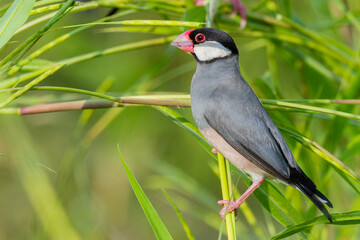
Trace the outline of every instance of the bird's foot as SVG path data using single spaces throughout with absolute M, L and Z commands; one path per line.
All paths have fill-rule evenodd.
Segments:
M 223 219 L 226 214 L 231 212 L 234 211 L 235 211 L 235 215 L 236 215 L 238 207 L 242 204 L 240 202 L 240 204 L 236 201 L 223 200 L 219 200 L 217 203 L 220 205 L 224 205 L 219 214 L 220 214 L 221 218 Z
M 221 219 L 222 218 L 228 213 L 235 210 L 235 215 L 237 209 L 246 199 L 253 191 L 261 185 L 264 179 L 264 177 L 262 176 L 257 176 L 257 178 L 254 178 L 253 176 L 253 182 L 252 184 L 245 192 L 240 198 L 235 201 L 223 200 L 218 201 L 219 206 L 220 205 L 224 205 L 224 206 L 220 212 Z
M 217 154 L 217 150 L 214 148 L 212 148 L 211 152 L 216 155 Z

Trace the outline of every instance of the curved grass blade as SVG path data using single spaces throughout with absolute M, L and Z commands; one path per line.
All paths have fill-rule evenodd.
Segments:
M 129 168 L 126 163 L 120 151 L 119 146 L 118 147 L 118 151 L 122 162 L 133 190 L 143 210 L 158 240 L 159 239 L 163 240 L 169 239 L 173 239 L 167 229 L 165 225 L 159 216 L 139 184 Z
M 175 211 L 182 225 L 188 239 L 191 240 L 195 240 L 195 239 L 188 225 L 185 220 L 180 211 L 174 202 L 166 191 L 167 190 L 162 189 L 163 192 L 165 196 Z
M 61 27 L 60 29 L 64 29 L 71 28 L 88 26 L 101 25 L 111 25 L 132 26 L 150 26 L 154 27 L 158 26 L 169 27 L 184 27 L 197 28 L 205 26 L 205 23 L 190 21 L 181 21 L 159 20 L 125 20 L 123 21 L 119 21 L 105 22 L 99 23 L 101 22 L 97 22 L 82 24 L 73 25 Z M 181 31 L 179 28 L 179 32 Z
M 0 66 L 4 65 L 6 63 L 12 59 L 18 54 L 20 54 L 19 55 L 15 61 L 15 63 L 28 51 L 52 26 L 68 13 L 67 11 L 73 4 L 75 0 L 67 0 L 61 7 L 57 13 L 39 30 L 22 43 L 22 44 L 15 49 L 0 62 Z
M 129 51 L 154 46 L 163 45 L 171 42 L 176 36 L 169 36 L 167 37 L 157 38 L 136 42 L 117 46 L 101 50 L 96 51 L 81 55 L 59 61 L 54 63 L 67 66 L 84 61 L 90 60 L 99 57 L 117 53 Z M 50 65 L 49 67 L 45 67 L 34 72 L 27 73 L 14 77 L 9 78 L 1 82 L 0 83 L 0 89 L 2 88 L 11 87 L 16 84 L 26 81 L 32 78 L 42 74 L 47 71 L 52 67 Z
M 329 221 L 324 216 L 320 216 L 307 221 L 303 223 L 291 226 L 282 232 L 276 235 L 271 238 L 272 240 L 281 239 L 285 238 L 302 231 L 310 227 L 321 224 L 329 224 Z M 341 213 L 331 214 L 331 215 L 333 219 L 333 224 L 338 225 L 347 225 L 360 224 L 360 211 L 355 211 L 351 212 Z
M 2 17 L 0 21 L 0 49 L 7 43 L 18 29 L 20 27 L 25 23 L 29 15 L 34 4 L 35 0 L 15 0 L 11 6 Z
M 153 178 L 153 182 L 157 181 L 163 183 L 167 181 L 171 183 L 166 186 L 169 190 L 173 190 L 186 195 L 192 196 L 191 198 L 196 201 L 201 203 L 201 205 L 207 208 L 209 212 L 213 212 L 218 210 L 218 206 L 214 205 L 217 199 L 206 187 L 184 171 L 179 169 L 165 161 L 161 161 L 154 167 L 153 165 L 149 165 L 149 167 L 160 174 L 161 177 Z M 158 188 L 161 186 L 153 183 L 149 185 L 152 188 Z
M 310 112 L 315 112 L 328 114 L 337 116 L 341 116 L 341 117 L 354 119 L 360 121 L 360 115 L 353 114 L 326 108 L 311 106 L 295 103 L 288 102 L 276 100 L 268 100 L 262 99 L 262 103 L 265 105 L 272 105 L 289 108 L 304 110 Z
M 88 10 L 93 9 L 104 7 L 123 9 L 130 9 L 138 11 L 149 11 L 153 10 L 156 12 L 163 6 L 154 6 L 146 5 L 142 6 L 142 5 L 126 3 L 122 3 L 118 1 L 90 1 L 86 3 L 81 3 L 75 2 L 75 6 L 68 12 L 72 13 L 76 13 Z M 17 34 L 29 28 L 48 20 L 53 17 L 56 13 L 50 13 L 35 19 L 27 23 L 18 30 L 15 34 Z M 37 9 L 32 13 L 43 13 L 47 11 L 54 10 L 58 9 L 59 5 L 55 4 L 56 5 L 52 5 L 42 8 L 44 9 Z M 182 8 L 178 6 L 174 6 L 173 10 L 176 9 L 182 12 Z M 145 2 L 150 2 L 149 0 Z
M 155 34 L 160 35 L 174 35 L 179 33 L 179 29 L 176 28 L 162 27 L 144 26 L 146 27 L 139 26 L 135 26 L 127 27 L 121 26 L 123 27 L 109 27 L 97 30 L 102 33 L 108 33 L 119 32 L 117 33 L 128 32 L 147 33 Z
M 0 8 L 0 16 L 1 18 L 1 14 L 2 16 L 4 12 L 5 12 L 10 8 L 11 4 L 12 3 L 6 3 L 5 5 L 1 5 Z
M 313 152 L 325 160 L 330 164 L 336 169 L 339 170 L 340 176 L 344 177 L 344 175 L 354 180 L 358 183 L 360 183 L 360 175 L 355 172 L 349 167 L 325 149 L 322 146 L 315 142 L 298 133 L 296 133 L 288 128 L 282 126 L 278 126 L 278 128 L 287 134 L 292 137 L 303 145 L 308 148 Z
M 275 39 L 283 42 L 287 42 L 293 44 L 310 49 L 311 50 L 332 58 L 341 62 L 346 65 L 350 64 L 354 64 L 354 66 L 359 66 L 360 63 L 352 58 L 339 53 L 328 48 L 322 44 L 309 40 L 303 37 L 290 34 L 277 33 L 256 31 L 250 31 L 246 30 L 248 31 L 237 32 L 236 35 L 239 36 L 247 37 L 260 38 Z
M 17 98 L 24 94 L 25 93 L 34 86 L 38 84 L 42 81 L 49 76 L 53 74 L 64 66 L 65 65 L 56 65 L 50 69 L 46 72 L 41 75 L 29 83 L 23 88 L 17 91 L 6 99 L 6 100 L 0 103 L 0 109 L 6 106 Z
M 41 55 L 55 47 L 59 44 L 62 43 L 74 35 L 89 28 L 93 26 L 94 25 L 85 25 L 87 26 L 80 27 L 62 35 L 59 37 L 51 41 L 35 51 L 25 58 L 17 63 L 16 65 L 10 68 L 8 72 L 8 76 L 11 76 L 17 72 L 24 66 L 29 63 L 35 60 Z M 114 15 L 97 20 L 94 23 L 106 21 L 113 19 L 113 18 L 122 16 L 135 12 L 134 10 L 126 10 L 128 11 L 123 11 Z
M 52 4 L 55 3 L 63 2 L 65 0 L 39 0 L 41 1 L 37 1 L 34 5 L 34 7 L 39 7 Z

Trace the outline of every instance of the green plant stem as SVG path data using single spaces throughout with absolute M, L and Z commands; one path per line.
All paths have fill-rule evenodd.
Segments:
M 222 155 L 218 152 L 217 154 L 218 158 L 219 169 L 220 175 L 220 179 L 222 194 L 223 200 L 227 200 L 231 201 L 231 195 L 230 191 L 229 186 L 231 186 L 231 178 L 228 178 L 228 171 L 230 171 L 227 167 L 226 161 Z M 225 217 L 226 224 L 228 237 L 229 240 L 235 240 L 236 238 L 236 234 L 235 227 L 234 222 L 235 224 L 235 215 L 234 211 L 231 212 L 226 214 Z
M 166 44 L 172 41 L 176 36 L 167 36 L 169 37 L 156 38 L 127 44 L 101 50 L 96 51 L 78 56 L 71 58 L 62 60 L 56 63 L 57 64 L 64 65 L 68 66 L 76 63 L 92 59 L 99 57 L 117 53 L 144 48 L 148 47 L 161 45 Z M 14 85 L 27 80 L 38 75 L 42 74 L 52 68 L 51 66 L 47 66 L 43 68 L 36 71 L 10 78 L 0 82 L 0 88 L 12 87 Z
M 275 100 L 262 100 L 263 104 L 266 105 L 275 105 L 279 107 L 293 108 L 296 109 L 302 110 L 306 110 L 306 112 L 315 112 L 329 114 L 333 115 L 340 116 L 353 119 L 360 120 L 360 115 L 353 114 L 339 111 L 331 109 L 323 108 L 314 106 L 310 106 L 296 103 L 287 102 Z
M 163 95 L 143 95 L 137 96 L 115 97 L 109 95 L 86 90 L 72 88 L 43 86 L 41 87 L 27 87 L 26 91 L 31 90 L 43 90 L 60 91 L 83 94 L 100 98 L 115 102 L 121 103 L 121 105 L 112 104 L 108 102 L 100 101 L 96 104 L 97 99 L 90 102 L 90 100 L 78 101 L 74 101 L 72 106 L 71 102 L 46 104 L 46 112 L 52 112 L 52 106 L 58 106 L 54 109 L 61 109 L 61 111 L 70 110 L 79 110 L 93 108 L 104 108 L 117 107 L 127 105 L 150 105 L 167 106 L 190 107 L 190 95 L 177 95 L 173 94 Z M 262 99 L 261 101 L 267 109 L 283 110 L 288 111 L 308 113 L 319 113 L 333 115 L 353 119 L 360 120 L 360 115 L 352 114 L 335 110 L 301 104 L 297 104 L 294 102 L 311 103 L 324 103 L 332 104 L 330 103 L 347 104 L 360 104 L 360 101 L 355 99 L 340 100 L 332 99 L 311 99 L 307 100 L 303 99 L 285 99 L 280 101 L 276 100 Z M 35 113 L 39 113 L 36 109 L 44 109 L 42 105 L 32 106 L 26 107 L 28 110 L 33 109 Z M 23 88 L 14 88 L 12 89 L 6 89 L 0 90 L 0 92 L 15 91 L 23 90 Z M 85 105 L 78 104 L 81 102 Z M 82 107 L 86 105 L 87 107 L 86 108 Z M 78 106 L 78 109 L 74 106 Z M 71 107 L 68 109 L 65 107 Z M 43 110 L 40 112 L 44 113 Z M 58 107 L 64 105 L 60 108 Z
M 268 32 L 254 31 L 250 31 L 249 30 L 236 33 L 240 36 L 258 38 L 263 38 L 276 39 L 281 41 L 290 43 L 306 47 L 310 49 L 318 52 L 324 54 L 324 56 L 329 56 L 336 60 L 340 61 L 346 65 L 350 64 L 354 64 L 356 66 L 360 66 L 360 63 L 356 60 L 347 56 L 345 56 L 331 49 L 330 49 L 323 45 L 317 42 L 311 41 L 305 38 L 288 34 L 284 34 Z
M 177 27 L 186 27 L 195 28 L 204 27 L 206 23 L 187 21 L 180 21 L 158 20 L 125 20 L 123 21 L 101 22 L 97 22 L 82 24 L 71 25 L 67 26 L 61 27 L 61 29 L 66 29 L 71 28 L 88 26 L 103 25 L 112 25 L 131 26 L 149 26 L 154 27 L 158 26 Z
M 39 0 L 41 1 L 37 1 L 34 5 L 34 7 L 39 7 L 52 4 L 66 1 L 64 0 Z
M 278 99 L 274 100 L 270 99 L 261 99 L 262 104 L 272 104 L 276 105 L 277 102 L 295 103 L 314 104 L 341 104 L 356 105 L 360 105 L 360 99 Z M 82 94 L 114 101 L 118 101 L 119 98 L 108 95 L 101 93 L 87 90 L 74 88 L 53 86 L 36 86 L 29 89 L 32 90 L 53 91 L 57 91 L 75 93 Z M 183 107 L 189 107 L 188 102 L 190 99 L 190 95 L 186 94 L 170 94 L 166 95 L 146 95 L 130 96 L 126 98 L 141 99 L 160 99 L 167 100 L 171 101 L 175 99 L 187 101 L 182 104 Z M 24 87 L 14 87 L 16 88 L 2 89 L 1 88 L 0 93 L 3 92 L 16 91 L 21 89 Z
M 57 65 L 55 66 L 44 73 L 40 76 L 35 79 L 29 83 L 24 87 L 21 89 L 17 91 L 5 100 L 4 102 L 0 103 L 0 109 L 6 106 L 17 98 L 24 94 L 26 92 L 34 86 L 38 84 L 50 75 L 51 75 L 57 71 L 65 65 Z
M 234 200 L 234 191 L 232 182 L 231 173 L 231 168 L 230 163 L 229 161 L 225 159 L 226 169 L 227 173 L 228 185 L 229 193 L 231 202 L 232 201 Z M 234 232 L 235 240 L 236 238 L 236 234 L 235 217 L 235 211 L 233 211 L 229 214 L 231 214 L 231 219 Z
M 8 72 L 8 76 L 11 76 L 18 72 L 21 68 L 22 67 L 27 64 L 34 59 L 38 57 L 47 51 L 51 49 L 68 39 L 75 34 L 76 34 L 93 26 L 92 24 L 88 24 L 90 25 L 85 25 L 74 30 L 59 37 L 43 46 L 22 60 L 18 62 L 15 66 L 11 67 Z M 132 10 L 127 10 L 108 17 L 103 18 L 92 23 L 96 24 L 100 22 L 107 21 L 116 17 L 123 16 L 135 12 Z
M 91 1 L 86 3 L 76 6 L 69 11 L 71 13 L 76 13 L 92 9 L 103 7 L 123 9 L 130 9 L 140 11 L 149 11 L 153 9 L 155 9 L 159 10 L 159 7 L 157 6 L 150 7 L 146 6 L 140 6 L 132 4 L 125 3 L 121 3 L 114 1 Z M 36 25 L 49 19 L 55 15 L 55 13 L 49 13 L 34 20 L 27 23 L 20 28 L 18 30 L 15 34 L 17 34 L 31 27 Z M 59 8 L 59 7 L 60 6 L 58 4 L 47 6 L 46 7 L 39 9 L 34 10 L 30 15 L 37 13 L 43 13 L 49 11 L 55 10 Z M 178 6 L 174 6 L 173 10 L 179 10 L 183 12 L 182 8 Z
M 189 240 L 195 240 L 195 238 L 191 232 L 191 231 L 183 216 L 173 200 L 171 198 L 169 194 L 163 189 L 162 190 L 165 196 L 175 211 L 182 225 L 188 239 Z
M 26 53 L 37 41 L 43 34 L 47 31 L 58 21 L 66 14 L 66 10 L 73 4 L 74 0 L 68 0 L 67 2 L 63 4 L 59 11 L 51 18 L 47 24 L 34 34 L 30 37 L 14 50 L 0 62 L 0 66 L 2 66 L 13 58 L 21 51 L 22 51 L 20 57 Z

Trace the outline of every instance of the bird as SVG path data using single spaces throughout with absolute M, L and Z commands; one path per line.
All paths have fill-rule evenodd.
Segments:
M 252 184 L 239 199 L 233 201 L 221 200 L 217 203 L 224 206 L 219 213 L 222 218 L 229 212 L 236 211 L 249 195 L 262 184 L 265 178 L 276 180 L 296 188 L 306 195 L 327 218 L 332 223 L 332 218 L 324 204 L 331 208 L 333 207 L 332 203 L 319 191 L 314 183 L 303 171 L 296 162 L 292 153 L 287 143 L 252 89 L 242 76 L 239 67 L 239 53 L 235 43 L 231 36 L 221 30 L 214 28 L 200 28 L 186 31 L 175 38 L 171 44 L 176 47 L 192 54 L 197 62 L 197 67 L 192 79 L 190 90 L 192 114 L 196 125 L 203 136 L 210 144 L 236 167 L 251 176 Z

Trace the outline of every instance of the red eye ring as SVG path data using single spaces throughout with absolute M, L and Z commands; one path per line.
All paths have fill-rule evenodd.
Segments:
M 195 36 L 195 40 L 197 43 L 201 43 L 205 41 L 206 39 L 205 35 L 201 33 L 199 33 Z

